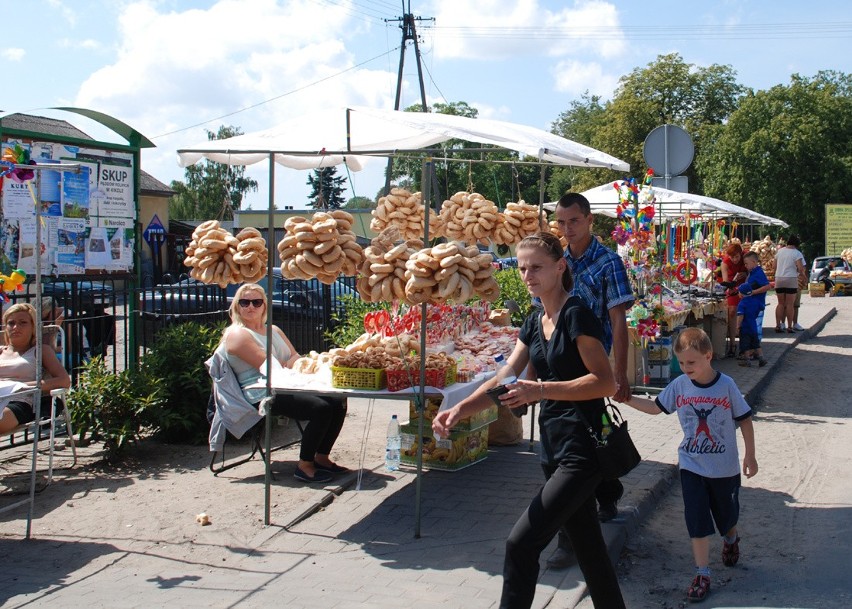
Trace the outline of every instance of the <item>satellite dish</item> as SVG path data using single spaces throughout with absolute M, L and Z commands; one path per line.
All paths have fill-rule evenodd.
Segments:
M 648 167 L 653 168 L 656 175 L 661 176 L 677 176 L 684 172 L 690 165 L 694 157 L 694 146 L 690 135 L 683 129 L 674 125 L 665 124 L 654 129 L 646 137 L 643 148 L 643 156 Z

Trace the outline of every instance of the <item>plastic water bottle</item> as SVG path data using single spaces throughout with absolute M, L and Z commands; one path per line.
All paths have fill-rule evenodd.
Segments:
M 501 374 L 504 369 L 508 367 L 508 363 L 506 362 L 502 354 L 498 354 L 495 358 L 497 369 L 497 376 L 499 377 Z M 516 383 L 518 379 L 513 372 L 507 376 L 499 381 L 499 385 L 507 385 Z
M 607 438 L 610 434 L 612 430 L 609 420 L 605 412 L 601 416 L 602 427 L 601 434 L 601 439 L 603 443 L 606 443 Z
M 386 457 L 386 461 L 385 466 L 387 471 L 394 471 L 399 470 L 400 462 L 401 439 L 399 422 L 396 414 L 392 416 L 388 428 L 387 434 Z

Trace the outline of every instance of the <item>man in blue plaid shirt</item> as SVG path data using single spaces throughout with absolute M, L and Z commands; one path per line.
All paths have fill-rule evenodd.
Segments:
M 614 374 L 618 390 L 613 397 L 618 402 L 626 402 L 632 394 L 626 374 L 629 341 L 625 314 L 635 300 L 623 261 L 616 253 L 602 245 L 592 233 L 593 217 L 589 202 L 584 196 L 578 193 L 566 193 L 557 203 L 555 214 L 559 229 L 568 243 L 565 256 L 574 278 L 573 295 L 580 297 L 600 321 L 603 327 L 603 344 L 607 353 L 614 352 Z M 596 496 L 599 506 L 598 516 L 602 523 L 617 517 L 617 503 L 623 493 L 623 485 L 617 480 L 606 480 L 601 482 L 596 490 Z M 567 534 L 560 530 L 558 549 L 547 563 L 551 569 L 566 568 L 572 561 L 572 554 Z

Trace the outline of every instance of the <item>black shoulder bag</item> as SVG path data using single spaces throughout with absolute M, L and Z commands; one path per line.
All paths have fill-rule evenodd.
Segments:
M 605 436 L 596 433 L 580 407 L 577 410 L 595 444 L 595 452 L 603 479 L 617 479 L 627 474 L 639 464 L 641 457 L 629 435 L 627 422 L 622 416 L 616 405 L 607 397 L 604 414 L 607 418 L 610 430 Z M 539 328 L 540 340 L 545 341 L 541 319 L 543 315 L 539 315 Z M 549 345 L 545 344 L 545 350 L 549 349 Z
M 606 424 L 602 434 L 597 434 L 581 409 L 577 410 L 587 427 L 589 433 L 595 443 L 595 451 L 603 479 L 617 479 L 627 474 L 639 464 L 641 457 L 629 435 L 627 422 L 622 416 L 619 409 L 607 398 L 604 413 L 608 420 L 610 431 L 606 433 Z

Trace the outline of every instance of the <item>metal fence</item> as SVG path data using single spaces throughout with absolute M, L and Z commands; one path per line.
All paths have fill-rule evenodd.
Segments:
M 141 355 L 156 343 L 157 334 L 165 328 L 175 324 L 187 322 L 212 323 L 229 320 L 228 310 L 237 286 L 229 286 L 226 290 L 214 285 L 205 285 L 184 275 L 175 278 L 165 275 L 162 283 L 154 285 L 149 279 L 134 293 L 137 355 Z M 335 313 L 341 310 L 343 292 L 355 294 L 355 277 L 341 278 L 334 287 L 325 286 L 316 281 L 286 280 L 275 268 L 271 315 L 272 322 L 282 329 L 300 353 L 306 353 L 312 350 L 323 351 L 331 347 L 325 335 L 333 326 Z M 263 286 L 269 296 L 269 281 L 262 280 Z
M 112 276 L 95 279 L 87 276 L 64 276 L 60 279 L 46 278 L 42 284 L 42 312 L 45 323 L 56 323 L 63 326 L 66 344 L 62 346 L 64 365 L 72 377 L 72 382 L 76 383 L 80 365 L 97 355 L 103 357 L 109 369 L 115 372 L 125 369 L 128 365 L 128 353 L 124 346 L 128 328 L 125 310 L 128 286 L 133 276 Z M 27 302 L 36 307 L 35 283 L 28 283 L 20 290 L 8 294 L 9 304 Z
M 60 279 L 44 279 L 41 296 L 50 298 L 43 307 L 45 323 L 60 322 L 64 330 L 63 363 L 75 385 L 80 373 L 80 366 L 95 356 L 103 356 L 108 369 L 119 372 L 128 368 L 156 344 L 158 332 L 172 325 L 189 321 L 206 324 L 227 321 L 230 298 L 236 290 L 236 285 L 223 289 L 215 285 L 206 285 L 182 275 L 175 277 L 166 274 L 156 285 L 152 277 L 147 277 L 137 286 L 133 275 L 87 276 L 64 276 Z M 343 305 L 343 293 L 355 295 L 355 277 L 342 277 L 331 287 L 312 281 L 288 280 L 281 277 L 280 270 L 275 269 L 274 288 L 271 311 L 273 323 L 283 330 L 299 352 L 326 351 L 331 345 L 325 336 L 335 323 L 335 312 L 341 312 Z M 28 283 L 21 290 L 10 293 L 8 303 L 29 302 L 35 306 L 36 297 L 34 283 Z M 263 286 L 269 294 L 269 281 Z M 51 312 L 62 317 L 58 320 L 54 319 Z

